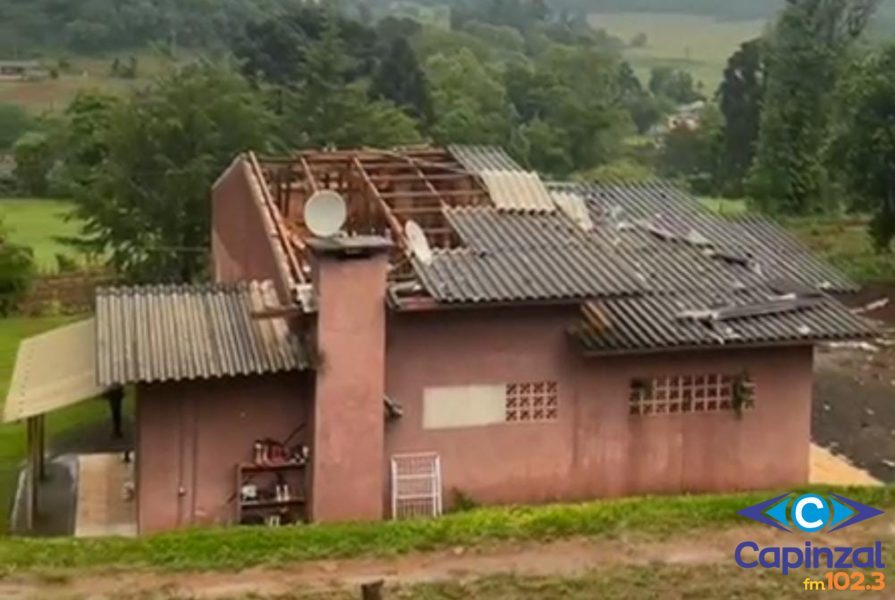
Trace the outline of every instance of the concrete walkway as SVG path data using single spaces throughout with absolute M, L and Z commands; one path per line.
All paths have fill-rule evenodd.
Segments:
M 77 507 L 75 525 L 75 537 L 115 536 L 136 536 L 136 523 L 135 498 L 126 499 L 125 484 L 134 482 L 133 462 L 125 463 L 121 453 L 87 454 L 78 456 L 78 480 Z
M 810 483 L 815 484 L 840 485 L 873 486 L 883 485 L 881 481 L 873 477 L 867 472 L 851 464 L 846 460 L 833 454 L 827 450 L 813 443 L 810 450 Z

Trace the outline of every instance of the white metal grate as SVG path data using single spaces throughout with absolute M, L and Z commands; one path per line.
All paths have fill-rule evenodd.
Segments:
M 440 459 L 437 453 L 421 453 L 417 454 L 400 454 L 391 456 L 392 519 L 402 519 L 420 517 L 434 517 L 442 515 L 442 489 Z

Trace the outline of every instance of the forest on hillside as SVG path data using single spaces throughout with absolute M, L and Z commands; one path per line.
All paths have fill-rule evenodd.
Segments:
M 0 0 L 0 7 L 19 9 L 22 35 L 32 26 L 37 37 L 46 25 L 26 20 L 28 9 L 52 12 L 62 36 L 31 39 L 35 52 L 48 52 L 54 43 L 98 51 L 153 43 L 169 55 L 169 67 L 156 77 L 138 78 L 128 93 L 100 89 L 80 93 L 65 109 L 33 117 L 17 106 L 0 104 L 0 153 L 7 151 L 16 167 L 0 187 L 22 196 L 72 198 L 85 228 L 75 243 L 110 261 L 113 270 L 138 280 L 189 280 L 202 276 L 208 239 L 207 189 L 234 154 L 249 148 L 272 152 L 303 148 L 465 143 L 502 145 L 520 163 L 550 178 L 589 181 L 637 180 L 657 176 L 673 179 L 700 195 L 746 198 L 753 207 L 785 216 L 860 214 L 873 217 L 870 230 L 879 248 L 888 248 L 895 233 L 895 209 L 890 182 L 895 180 L 895 44 L 864 44 L 866 30 L 879 18 L 877 0 L 789 0 L 762 36 L 746 41 L 727 57 L 719 87 L 704 85 L 682 66 L 657 65 L 639 75 L 625 57 L 639 39 L 624 40 L 591 26 L 586 14 L 565 11 L 546 0 L 454 0 L 446 13 L 442 3 L 311 3 L 294 0 L 93 0 L 82 2 Z M 101 20 L 102 33 L 74 34 L 91 30 L 82 18 L 86 7 L 112 11 Z M 697 124 L 677 117 L 698 106 Z

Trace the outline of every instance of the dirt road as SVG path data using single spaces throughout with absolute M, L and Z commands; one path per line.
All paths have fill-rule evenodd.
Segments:
M 22 600 L 36 598 L 70 599 L 185 598 L 209 600 L 268 597 L 275 598 L 296 593 L 357 590 L 362 583 L 385 579 L 388 586 L 404 586 L 428 582 L 474 580 L 502 573 L 530 576 L 573 577 L 583 573 L 629 566 L 683 565 L 688 566 L 733 566 L 732 552 L 739 542 L 752 539 L 761 545 L 798 545 L 805 542 L 805 537 L 781 532 L 757 525 L 660 540 L 632 539 L 605 540 L 571 539 L 539 544 L 502 544 L 472 549 L 458 547 L 449 551 L 417 554 L 388 558 L 311 562 L 288 565 L 277 568 L 255 568 L 239 572 L 214 573 L 141 571 L 62 573 L 8 577 L 0 582 L 0 600 Z M 895 519 L 888 516 L 830 535 L 810 535 L 813 545 L 864 545 L 880 539 L 889 549 L 895 542 Z

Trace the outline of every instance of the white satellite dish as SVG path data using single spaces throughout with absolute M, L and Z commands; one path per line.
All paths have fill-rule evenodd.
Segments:
M 433 256 L 431 248 L 423 230 L 414 220 L 408 220 L 405 224 L 405 234 L 411 251 L 422 264 L 427 265 L 431 263 Z
M 314 235 L 321 237 L 330 237 L 339 232 L 345 223 L 347 216 L 347 211 L 345 202 L 341 195 L 331 190 L 323 190 L 313 194 L 306 203 L 303 211 L 305 224 Z

